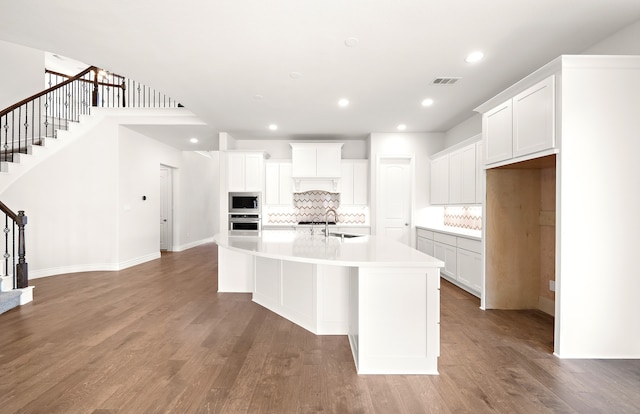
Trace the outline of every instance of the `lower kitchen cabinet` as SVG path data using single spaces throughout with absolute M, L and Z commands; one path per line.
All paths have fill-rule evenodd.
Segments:
M 434 249 L 433 232 L 428 230 L 422 229 L 417 229 L 416 249 L 430 256 L 434 256 Z
M 456 279 L 457 269 L 457 260 L 456 247 L 451 245 L 446 244 L 441 242 L 435 241 L 434 244 L 434 255 L 437 259 L 441 260 L 445 263 L 445 267 L 441 269 L 441 273 L 454 279 Z
M 457 251 L 457 280 L 461 283 L 480 293 L 482 289 L 482 255 L 478 253 L 473 252 L 458 248 Z
M 441 271 L 441 276 L 476 296 L 480 297 L 482 291 L 483 281 L 482 252 L 481 241 L 462 236 L 458 236 L 425 229 L 417 228 L 416 235 L 416 246 L 418 250 L 435 257 L 446 264 Z

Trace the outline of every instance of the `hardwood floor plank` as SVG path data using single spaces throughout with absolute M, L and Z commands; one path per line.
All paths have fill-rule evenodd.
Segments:
M 212 243 L 178 253 L 163 253 L 160 259 L 117 272 L 86 272 L 33 280 L 35 301 L 0 315 L 0 413 L 226 413 L 490 413 L 640 413 L 640 361 L 582 360 L 560 360 L 553 356 L 553 318 L 536 311 L 481 311 L 478 299 L 443 280 L 441 288 L 441 356 L 439 360 L 439 376 L 357 376 L 347 336 L 316 336 L 252 302 L 249 294 L 217 293 L 217 249 Z

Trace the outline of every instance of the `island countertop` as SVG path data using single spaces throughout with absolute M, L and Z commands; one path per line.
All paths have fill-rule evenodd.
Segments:
M 363 235 L 351 238 L 342 238 L 333 236 L 315 235 L 297 231 L 275 230 L 264 230 L 256 234 L 235 234 L 231 232 L 224 232 L 215 235 L 214 240 L 218 245 L 232 250 L 248 252 L 255 256 L 316 264 L 323 264 L 343 266 L 374 267 L 386 268 L 391 267 L 395 268 L 409 266 L 444 267 L 444 262 L 401 243 L 386 237 Z

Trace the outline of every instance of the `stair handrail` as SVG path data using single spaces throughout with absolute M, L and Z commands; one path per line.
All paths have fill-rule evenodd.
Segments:
M 0 111 L 0 117 L 1 117 L 18 108 L 51 92 L 61 88 L 79 79 L 87 74 L 91 71 L 97 72 L 98 68 L 94 66 L 90 66 L 84 70 L 76 75 L 60 83 L 46 89 L 10 106 Z M 97 93 L 97 91 L 94 83 L 94 93 Z M 97 79 L 97 76 L 94 78 Z
M 24 211 L 20 209 L 17 214 L 2 202 L 0 200 L 0 210 L 5 213 L 5 215 L 11 219 L 18 228 L 18 263 L 15 264 L 14 288 L 20 289 L 28 287 L 28 265 L 26 261 L 25 227 L 28 221 Z M 5 250 L 5 260 L 8 260 L 7 253 Z M 7 230 L 4 235 L 9 235 Z M 8 243 L 7 239 L 4 243 Z M 6 229 L 8 230 L 8 225 Z

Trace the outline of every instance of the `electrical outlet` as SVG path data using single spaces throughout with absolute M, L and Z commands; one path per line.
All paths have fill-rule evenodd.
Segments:
M 554 280 L 550 280 L 549 283 L 549 290 L 555 292 L 555 282 Z

